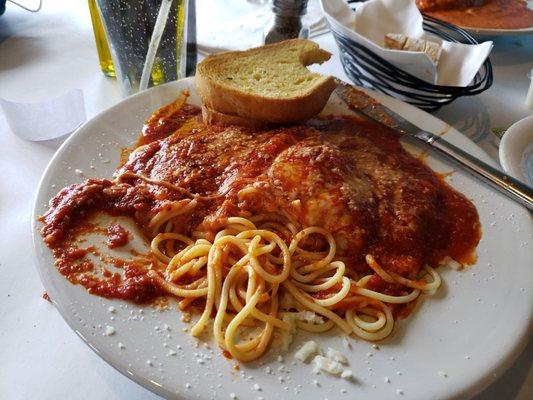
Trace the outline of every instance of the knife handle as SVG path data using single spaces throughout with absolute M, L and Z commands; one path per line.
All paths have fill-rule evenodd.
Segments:
M 473 175 L 478 177 L 491 186 L 507 196 L 523 205 L 529 210 L 533 210 L 533 188 L 478 159 L 436 135 L 425 131 L 421 131 L 414 136 L 430 145 L 441 154 L 465 167 L 467 171 Z

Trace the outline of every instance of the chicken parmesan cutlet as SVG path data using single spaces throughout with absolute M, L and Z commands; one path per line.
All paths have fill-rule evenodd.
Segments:
M 148 121 L 136 146 L 111 179 L 92 179 L 63 188 L 51 201 L 49 209 L 41 218 L 43 240 L 53 251 L 61 271 L 71 282 L 84 285 L 95 295 L 146 302 L 164 294 L 177 298 L 182 309 L 196 308 L 201 315 L 190 332 L 197 337 L 213 317 L 216 341 L 234 357 L 247 362 L 264 354 L 277 332 L 292 333 L 297 328 L 321 333 L 337 325 L 343 332 L 378 341 L 391 333 L 395 318 L 411 308 L 421 293 L 437 290 L 441 280 L 434 268 L 451 259 L 463 265 L 473 263 L 481 230 L 475 206 L 420 160 L 404 150 L 396 131 L 348 115 L 314 118 L 302 123 L 266 128 L 224 127 L 202 123 L 199 108 L 186 102 L 185 97 L 157 111 Z M 71 255 L 80 246 L 75 237 L 90 216 L 99 212 L 132 218 L 152 247 L 143 262 L 123 263 L 121 272 L 100 276 L 95 265 L 83 266 L 83 254 Z M 247 341 L 236 337 L 255 326 L 257 330 Z

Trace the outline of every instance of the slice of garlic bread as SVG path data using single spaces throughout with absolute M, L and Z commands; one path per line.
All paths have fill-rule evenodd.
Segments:
M 268 127 L 271 123 L 254 119 L 248 117 L 244 117 L 222 113 L 209 108 L 205 105 L 202 105 L 202 118 L 204 123 L 211 125 L 228 126 L 233 125 L 250 128 L 264 128 Z
M 317 44 L 309 40 L 293 39 L 244 51 L 225 52 L 207 57 L 197 66 L 196 83 L 197 91 L 205 107 L 221 114 L 226 114 L 271 123 L 284 123 L 302 120 L 313 116 L 320 112 L 327 102 L 331 93 L 337 85 L 331 76 L 326 76 L 310 72 L 306 66 L 316 63 L 322 63 L 331 57 L 330 53 L 319 48 Z

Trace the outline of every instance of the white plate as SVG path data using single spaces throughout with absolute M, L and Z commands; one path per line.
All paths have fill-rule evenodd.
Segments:
M 483 28 L 477 28 L 467 27 L 461 26 L 461 28 L 465 30 L 471 34 L 475 36 L 479 35 L 480 36 L 512 36 L 529 35 L 533 35 L 533 27 L 514 29 L 505 29 Z
M 478 249 L 478 263 L 464 272 L 441 270 L 445 284 L 435 297 L 425 299 L 408 319 L 398 323 L 394 334 L 376 349 L 363 340 L 353 341 L 351 349 L 344 348 L 341 333 L 314 337 L 322 348 L 332 347 L 341 350 L 348 358 L 355 378 L 353 382 L 327 376 L 311 374 L 311 365 L 293 363 L 292 354 L 286 355 L 285 372 L 280 371 L 275 351 L 256 363 L 241 366 L 240 373 L 232 369 L 233 362 L 226 360 L 217 349 L 195 348 L 193 339 L 183 331 L 178 312 L 172 308 L 163 312 L 115 300 L 109 300 L 89 295 L 83 287 L 70 284 L 55 269 L 50 251 L 44 245 L 38 232 L 40 224 L 35 222 L 33 228 L 37 266 L 46 290 L 63 317 L 75 332 L 106 361 L 132 380 L 165 397 L 183 399 L 227 399 L 234 392 L 240 400 L 262 397 L 266 399 L 378 399 L 447 399 L 473 396 L 501 375 L 519 353 L 528 339 L 533 309 L 533 290 L 532 247 L 528 245 L 533 235 L 531 218 L 526 210 L 458 170 L 448 178 L 452 185 L 473 200 L 479 211 L 483 233 Z M 192 79 L 186 79 L 140 93 L 125 100 L 86 123 L 65 142 L 53 158 L 43 176 L 35 200 L 33 219 L 45 211 L 47 202 L 62 186 L 83 180 L 74 171 L 79 168 L 88 177 L 110 177 L 119 160 L 120 149 L 131 145 L 137 137 L 144 120 L 157 108 L 171 101 L 186 87 L 192 92 L 192 102 L 197 102 Z M 397 100 L 376 94 L 376 98 L 406 118 L 433 132 L 446 134 L 446 139 L 488 162 L 488 157 L 475 145 L 459 133 L 430 115 Z M 427 162 L 437 171 L 448 172 L 453 168 L 430 154 Z M 293 352 L 309 335 L 301 333 L 292 347 Z M 117 329 L 114 336 L 103 336 L 107 324 Z M 339 106 L 330 101 L 327 109 L 339 112 Z M 170 349 L 176 350 L 177 355 L 168 355 Z M 117 313 L 107 311 L 112 304 Z M 197 361 L 199 357 L 205 358 L 203 365 Z M 254 384 L 258 384 L 261 390 L 253 390 Z
M 513 124 L 505 133 L 501 141 L 499 149 L 499 156 L 500 162 L 504 170 L 512 176 L 532 186 L 533 186 L 533 154 L 533 116 L 529 116 Z

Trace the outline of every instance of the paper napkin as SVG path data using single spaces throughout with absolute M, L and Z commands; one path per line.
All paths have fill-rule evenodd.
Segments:
M 72 89 L 65 94 L 57 98 L 47 101 L 35 103 L 23 103 L 15 102 L 0 98 L 0 108 L 3 112 L 8 125 L 12 133 L 24 139 L 32 141 L 42 141 L 55 139 L 69 134 L 86 121 L 86 116 L 83 93 L 80 89 Z

